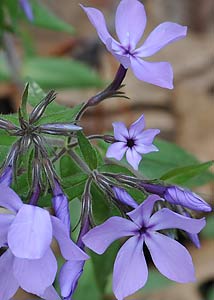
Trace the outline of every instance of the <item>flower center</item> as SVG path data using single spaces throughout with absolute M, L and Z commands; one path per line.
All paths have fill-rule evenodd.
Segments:
M 135 145 L 135 143 L 134 139 L 130 138 L 132 139 L 127 139 L 127 145 L 130 149 L 131 148 Z
M 144 225 L 139 231 L 140 234 L 145 234 L 147 231 L 147 229 Z

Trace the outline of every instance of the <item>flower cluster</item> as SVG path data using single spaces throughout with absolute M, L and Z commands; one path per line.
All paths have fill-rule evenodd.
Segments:
M 141 46 L 137 46 L 146 28 L 146 14 L 143 4 L 137 0 L 121 0 L 116 12 L 115 25 L 119 43 L 108 32 L 103 14 L 98 9 L 81 6 L 94 26 L 101 40 L 120 63 L 117 73 L 111 84 L 101 92 L 91 98 L 73 112 L 74 120 L 69 122 L 56 122 L 60 119 L 44 123 L 46 110 L 56 97 L 55 91 L 51 91 L 34 107 L 28 116 L 26 106 L 29 84 L 25 89 L 22 104 L 18 112 L 18 122 L 12 122 L 8 119 L 0 118 L 0 128 L 15 139 L 2 166 L 0 176 L 0 246 L 1 250 L 0 267 L 0 299 L 11 300 L 19 288 L 47 300 L 71 300 L 84 270 L 84 266 L 89 257 L 86 253 L 87 247 L 98 254 L 103 254 L 112 243 L 120 238 L 123 242 L 115 259 L 113 273 L 113 291 L 117 300 L 123 300 L 145 286 L 148 278 L 148 267 L 144 253 L 145 245 L 149 251 L 154 264 L 160 273 L 171 280 L 181 283 L 191 282 L 195 280 L 194 268 L 191 255 L 178 239 L 176 233 L 181 230 L 198 248 L 200 247 L 199 234 L 206 224 L 205 218 L 197 219 L 191 211 L 211 212 L 211 206 L 199 196 L 187 189 L 176 185 L 171 185 L 159 179 L 153 180 L 145 179 L 138 168 L 143 155 L 160 150 L 153 144 L 156 136 L 160 133 L 160 129 L 145 129 L 145 118 L 142 114 L 128 129 L 123 122 L 113 122 L 114 135 L 96 135 L 86 136 L 81 132 L 83 128 L 79 125 L 82 116 L 88 107 L 96 105 L 110 97 L 126 97 L 120 89 L 129 67 L 138 79 L 169 89 L 173 88 L 173 74 L 171 66 L 168 62 L 148 62 L 143 59 L 154 54 L 168 44 L 185 37 L 187 28 L 171 22 L 165 22 L 156 27 Z M 81 203 L 81 212 L 76 227 L 71 229 L 71 213 L 69 203 L 70 197 L 79 199 Z M 94 139 L 101 139 L 105 143 L 110 143 L 106 153 L 107 161 L 98 156 L 99 148 L 89 142 Z M 64 262 L 59 270 L 52 244 L 53 240 L 57 242 Z M 29 21 L 33 20 L 32 8 L 27 0 L 19 1 Z M 110 207 L 109 214 L 96 219 L 102 200 Z M 117 164 L 125 156 L 131 168 L 127 169 L 125 165 Z M 59 279 L 60 296 L 54 287 L 54 282 Z M 21 183 L 22 189 L 18 185 L 19 176 L 25 178 L 25 184 Z M 120 214 L 115 217 L 113 206 Z M 74 231 L 77 237 L 74 243 L 72 235 Z M 132 196 L 132 192 L 137 192 L 138 197 Z

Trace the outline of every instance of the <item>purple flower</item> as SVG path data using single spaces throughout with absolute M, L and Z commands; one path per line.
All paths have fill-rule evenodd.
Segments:
M 122 203 L 129 206 L 133 208 L 137 208 L 138 204 L 129 194 L 130 193 L 127 193 L 125 189 L 116 187 L 114 187 L 112 188 L 116 198 L 117 199 Z
M 22 8 L 28 20 L 32 22 L 34 18 L 31 5 L 30 5 L 28 0 L 19 0 L 20 5 Z
M 158 148 L 152 144 L 155 136 L 160 133 L 160 129 L 150 129 L 144 130 L 145 125 L 144 116 L 143 114 L 138 120 L 131 125 L 128 130 L 123 122 L 113 122 L 115 143 L 114 143 L 107 149 L 106 157 L 110 158 L 114 158 L 120 161 L 126 152 L 126 158 L 129 164 L 136 170 L 138 169 L 138 166 L 142 158 L 142 154 L 146 154 L 154 151 L 158 151 Z
M 180 205 L 187 208 L 198 211 L 210 212 L 212 210 L 211 206 L 200 197 L 198 195 L 187 189 L 182 188 L 178 186 L 171 186 L 166 188 L 166 190 L 163 197 L 169 202 L 172 204 Z
M 134 293 L 145 285 L 148 275 L 148 270 L 143 251 L 144 242 L 149 250 L 153 261 L 158 270 L 166 277 L 177 282 L 184 283 L 190 282 L 195 280 L 194 269 L 191 257 L 188 251 L 181 244 L 169 237 L 157 231 L 173 228 L 177 228 L 194 234 L 199 232 L 205 225 L 205 219 L 195 220 L 178 214 L 166 208 L 160 210 L 152 215 L 153 207 L 156 201 L 160 200 L 160 197 L 156 195 L 151 195 L 140 205 L 134 210 L 128 213 L 130 220 L 119 217 L 112 217 L 102 224 L 92 229 L 83 237 L 83 241 L 87 247 L 99 254 L 103 254 L 110 244 L 116 240 L 123 237 L 130 237 L 121 248 L 118 253 L 115 261 L 113 275 L 113 290 L 117 299 L 121 300 Z
M 0 206 L 9 210 L 8 214 L 0 215 L 0 224 L 1 228 L 0 237 L 0 247 L 8 247 L 7 251 L 0 257 L 0 273 L 5 275 L 0 277 L 0 288 L 2 299 L 9 300 L 16 292 L 19 287 L 26 291 L 39 296 L 47 300 L 56 300 L 60 299 L 52 285 L 55 279 L 57 270 L 57 261 L 50 247 L 53 237 L 57 240 L 63 257 L 67 260 L 81 261 L 89 258 L 70 238 L 66 226 L 57 218 L 52 216 L 45 210 L 39 207 L 31 205 L 23 204 L 18 195 L 11 189 L 5 186 L 1 186 Z
M 143 4 L 136 0 L 122 0 L 119 5 L 116 12 L 115 23 L 116 32 L 119 40 L 118 42 L 109 34 L 103 14 L 98 10 L 94 8 L 81 6 L 86 13 L 90 21 L 97 31 L 99 37 L 106 46 L 107 48 L 126 69 L 130 67 L 137 78 L 146 82 L 162 87 L 172 89 L 173 87 L 173 73 L 171 65 L 167 62 L 148 62 L 141 59 L 142 58 L 146 58 L 153 55 L 165 46 L 186 36 L 187 27 L 182 26 L 175 23 L 167 22 L 161 24 L 154 29 L 142 45 L 137 48 L 137 45 L 143 34 L 147 23 L 145 10 Z

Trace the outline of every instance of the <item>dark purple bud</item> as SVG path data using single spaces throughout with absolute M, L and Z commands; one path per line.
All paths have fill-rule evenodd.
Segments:
M 163 197 L 163 196 L 165 193 L 167 189 L 167 187 L 162 185 L 157 184 L 145 183 L 143 182 L 139 184 L 146 190 L 146 191 L 150 193 L 159 195 L 159 196 Z
M 134 208 L 138 207 L 138 203 L 127 193 L 125 189 L 116 187 L 113 187 L 112 189 L 114 193 L 116 199 L 117 199 L 122 203 L 129 206 Z
M 167 189 L 164 195 L 165 200 L 172 204 L 179 205 L 183 206 L 196 211 L 200 211 L 209 212 L 212 210 L 211 206 L 200 197 L 198 195 L 187 189 L 182 188 L 177 186 L 169 186 L 171 187 L 167 187 Z
M 179 205 L 193 210 L 198 211 L 210 212 L 212 209 L 210 205 L 206 202 L 199 196 L 188 189 L 182 188 L 178 186 L 162 186 L 164 185 L 145 183 L 144 182 L 140 184 L 146 191 L 150 193 L 157 194 L 163 198 L 170 203 L 175 205 Z
M 51 123 L 49 124 L 45 124 L 38 127 L 38 130 L 43 133 L 55 135 L 70 135 L 71 132 L 82 130 L 82 127 L 69 123 Z
M 70 231 L 71 226 L 70 221 L 70 215 L 69 204 L 68 200 L 66 196 L 63 192 L 57 180 L 54 181 L 55 184 L 53 192 L 52 204 L 55 212 L 56 217 L 58 217 L 66 226 L 68 230 L 69 233 Z
M 29 204 L 33 205 L 37 205 L 40 195 L 41 190 L 39 184 L 38 184 L 34 187 L 34 191 L 33 191 L 31 196 L 30 199 Z

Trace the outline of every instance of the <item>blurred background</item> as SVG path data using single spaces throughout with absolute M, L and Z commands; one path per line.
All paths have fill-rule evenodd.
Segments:
M 87 112 L 82 122 L 87 133 L 99 133 L 110 130 L 112 121 L 123 121 L 129 124 L 135 120 L 144 112 L 148 128 L 161 128 L 161 137 L 174 142 L 192 153 L 203 162 L 214 159 L 214 17 L 214 0 L 145 0 L 141 2 L 146 6 L 148 21 L 145 36 L 160 23 L 166 21 L 177 22 L 188 27 L 188 35 L 186 39 L 176 42 L 162 50 L 151 59 L 155 61 L 168 61 L 172 63 L 174 71 L 174 90 L 170 91 L 138 81 L 129 71 L 125 81 L 125 91 L 130 100 L 112 98 Z M 45 0 L 41 2 L 60 18 L 75 27 L 75 34 L 64 33 L 46 29 L 39 29 L 29 23 L 21 22 L 19 38 L 12 36 L 13 43 L 19 63 L 22 65 L 25 60 L 36 55 L 45 59 L 40 62 L 32 60 L 18 71 L 23 72 L 25 77 L 30 76 L 35 79 L 39 78 L 40 84 L 45 90 L 56 89 L 58 93 L 57 102 L 71 107 L 86 100 L 101 89 L 102 82 L 111 82 L 118 68 L 118 62 L 107 52 L 87 18 L 79 6 L 77 0 Z M 134 299 L 161 300 L 214 300 L 214 235 L 214 222 L 212 221 L 203 236 L 201 251 L 197 250 L 187 244 L 192 254 L 196 267 L 197 283 L 184 285 L 170 284 L 163 282 L 155 277 L 150 280 L 147 287 L 144 291 L 145 296 L 139 295 Z M 5 67 L 6 62 L 0 64 L 0 112 L 5 113 L 15 112 L 20 103 L 21 89 L 24 79 L 19 83 L 9 71 L 8 75 L 2 71 Z M 65 62 L 72 59 L 82 63 L 97 74 L 84 80 L 79 86 L 75 82 L 75 71 L 71 72 L 67 66 L 60 66 L 55 62 L 51 65 L 47 63 L 47 58 L 66 58 Z M 119 1 L 111 0 L 84 0 L 82 4 L 99 8 L 103 11 L 108 21 L 109 29 L 114 33 L 114 14 Z M 197 192 L 213 204 L 214 184 L 211 183 L 198 189 Z M 30 299 L 21 292 L 17 299 Z

